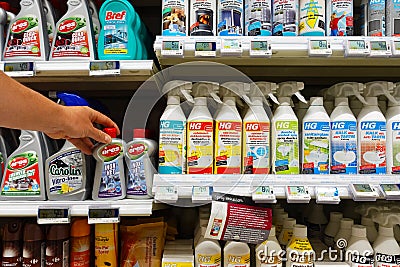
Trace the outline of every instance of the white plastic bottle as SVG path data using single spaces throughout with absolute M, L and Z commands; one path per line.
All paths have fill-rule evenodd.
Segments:
M 256 267 L 282 267 L 281 247 L 276 237 L 275 228 L 276 227 L 272 226 L 267 240 L 262 243 L 256 247 L 255 253 L 256 263 Z
M 400 174 L 400 104 L 390 101 L 389 100 L 388 107 L 386 114 L 387 124 L 387 150 L 386 148 L 387 156 L 387 174 Z M 400 83 L 397 83 L 394 89 L 392 94 L 397 101 L 400 102 Z
M 330 215 L 330 220 L 328 224 L 325 229 L 324 234 L 324 243 L 329 247 L 333 247 L 334 245 L 334 238 L 338 232 L 340 227 L 340 221 L 343 217 L 343 214 L 340 212 L 331 212 Z
M 335 236 L 334 239 L 334 244 L 337 245 L 338 240 L 343 239 L 347 241 L 348 242 L 351 236 L 352 232 L 352 226 L 354 225 L 354 221 L 352 219 L 346 218 L 342 218 L 340 221 L 340 225 L 339 230 Z M 341 248 L 343 248 L 342 246 Z
M 393 226 L 385 226 L 379 225 L 379 236 L 373 244 L 373 248 L 375 253 L 375 267 L 387 267 L 385 266 L 391 267 L 398 266 L 398 261 L 400 257 L 400 247 L 394 237 Z
M 352 225 L 352 232 L 350 240 L 348 241 L 348 245 L 346 249 L 347 258 L 346 261 L 351 267 L 374 267 L 374 251 L 366 236 L 366 227 L 361 225 Z
M 286 263 L 286 267 L 314 267 L 314 251 L 307 237 L 307 227 L 303 225 L 295 224 L 293 232 L 293 236 L 288 245 L 286 251 L 287 262 Z
M 207 82 L 200 82 L 193 85 L 192 92 L 194 99 L 194 106 L 187 120 L 187 174 L 213 174 L 214 144 L 213 145 L 214 135 L 214 120 L 207 106 L 207 97 L 212 96 L 218 103 L 222 103 L 219 98 L 214 92 L 216 87 L 218 89 L 219 85 L 217 83 Z
M 160 119 L 159 153 L 159 166 L 158 170 L 160 174 L 182 174 L 186 173 L 186 117 L 180 105 L 181 101 L 181 98 L 185 97 L 188 101 L 194 101 L 189 93 L 192 87 L 192 83 L 190 82 L 176 80 L 167 82 L 163 87 L 163 93 L 168 95 L 168 100 L 166 108 Z
M 371 218 L 364 216 L 361 219 L 361 225 L 366 226 L 367 236 L 368 241 L 372 244 L 377 238 L 378 237 L 378 233 L 376 229 L 374 221 Z
M 296 95 L 302 103 L 307 101 L 304 98 L 300 93 L 304 86 L 303 82 L 295 82 L 291 81 L 280 83 L 278 86 L 277 92 L 278 100 L 280 104 L 276 110 L 272 119 L 272 129 L 271 133 L 272 139 L 271 145 L 272 161 L 272 172 L 275 174 L 300 174 L 299 151 L 299 129 L 298 120 L 291 106 L 291 96 Z
M 224 267 L 250 267 L 250 250 L 249 246 L 245 243 L 242 242 L 228 241 L 225 246 L 224 249 Z
M 49 47 L 51 47 L 53 41 L 55 30 L 55 13 L 53 7 L 49 1 L 50 0 L 42 0 L 43 2 L 42 4 L 46 19 L 48 34 L 49 43 Z
M 225 82 L 220 87 L 220 95 L 223 96 L 223 104 L 215 119 L 214 158 L 214 174 L 241 174 L 242 145 L 242 119 L 236 107 L 236 102 L 235 95 L 240 95 L 243 89 L 246 84 L 241 82 Z
M 284 220 L 282 230 L 279 235 L 278 240 L 280 245 L 282 245 L 282 247 L 286 247 L 286 246 L 291 239 L 293 235 L 293 229 L 296 224 L 296 219 L 292 218 L 288 218 Z
M 276 226 L 276 235 L 279 236 L 283 228 L 283 224 L 284 222 L 288 217 L 288 213 L 286 212 L 279 212 L 275 214 L 277 215 L 273 215 L 276 217 L 275 228 Z
M 359 165 L 358 163 L 359 174 L 386 174 L 386 118 L 382 113 L 378 106 L 378 96 L 384 95 L 393 102 L 397 102 L 389 91 L 393 90 L 394 84 L 390 82 L 376 81 L 378 82 L 371 82 L 366 84 L 363 94 L 368 104 L 365 104 L 358 117 L 358 149 Z
M 88 4 L 89 12 L 90 13 L 93 25 L 93 31 L 96 47 L 98 42 L 100 29 L 101 25 L 100 24 L 98 11 L 96 6 L 93 0 L 88 0 Z
M 221 248 L 218 242 L 219 241 L 208 239 L 204 239 L 204 237 L 201 237 L 195 247 L 195 267 L 221 267 Z
M 323 97 L 312 97 L 310 100 L 310 106 L 303 119 L 302 128 L 302 173 L 307 174 L 329 174 L 330 138 L 330 119 L 323 105 Z

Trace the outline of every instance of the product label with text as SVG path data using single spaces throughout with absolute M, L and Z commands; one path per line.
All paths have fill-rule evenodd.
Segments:
M 128 29 L 127 10 L 122 10 L 119 12 L 114 12 L 110 10 L 106 12 L 105 22 L 103 26 L 104 42 L 104 49 L 103 53 L 106 55 L 119 55 L 128 54 L 129 46 L 128 47 L 129 33 Z
M 327 13 L 327 18 L 329 22 L 327 26 L 327 36 L 354 36 L 353 13 L 353 0 L 336 0 L 328 2 L 332 4 L 326 9 L 331 11 Z
M 273 0 L 273 26 L 274 24 L 273 31 L 273 36 L 297 36 L 298 28 L 298 11 L 299 7 L 298 4 L 299 2 L 295 0 Z
M 234 255 L 230 254 L 226 255 L 226 256 L 228 263 L 228 267 L 250 267 L 250 252 L 249 254 L 241 255 Z
M 276 141 L 276 147 L 274 163 L 274 169 L 273 171 L 277 174 L 299 174 L 299 138 L 298 121 L 276 121 L 274 126 L 276 130 Z
M 376 253 L 375 256 L 375 266 L 378 267 L 399 267 L 400 265 L 400 255 L 391 255 L 380 253 Z
M 195 264 L 199 267 L 220 267 L 221 265 L 221 254 L 208 255 L 206 254 L 198 254 L 196 260 L 197 260 L 197 264 Z
M 374 257 L 372 254 L 367 256 L 362 255 L 358 252 L 354 253 L 351 253 L 350 256 L 350 262 L 349 262 L 351 267 L 374 267 Z
M 69 251 L 69 239 L 65 240 L 52 240 L 46 241 L 46 266 L 56 267 L 69 266 L 69 256 L 70 258 Z
M 392 157 L 393 166 L 391 172 L 393 174 L 399 174 L 400 172 L 400 122 L 391 122 L 393 123 L 387 127 L 391 127 L 392 131 Z
M 188 139 L 187 144 L 188 145 L 187 152 L 187 170 L 189 174 L 213 174 L 213 135 L 214 131 L 213 126 L 213 121 L 189 121 L 187 128 L 188 133 L 187 136 Z
M 245 24 L 245 35 L 248 36 L 272 36 L 272 19 L 271 15 L 272 9 L 272 2 L 267 0 L 252 0 L 250 1 L 246 1 L 245 6 L 245 17 L 246 15 Z
M 359 174 L 386 174 L 386 122 L 378 121 L 362 121 L 359 126 L 360 135 L 361 137 L 359 141 L 361 146 L 360 155 L 360 161 Z
M 186 14 L 187 7 L 188 3 L 184 0 L 162 0 L 162 8 L 163 6 L 162 15 L 162 36 L 186 36 L 187 30 L 187 20 L 188 14 Z
M 140 196 L 147 195 L 147 189 L 148 191 L 146 180 L 145 170 L 144 165 L 144 157 L 146 157 L 148 152 L 148 147 L 146 143 L 138 141 L 134 143 L 128 147 L 128 154 L 129 158 L 128 165 L 128 170 L 127 191 L 127 195 L 138 195 Z
M 357 121 L 332 121 L 331 124 L 331 163 L 330 174 L 357 174 Z
M 243 0 L 218 0 L 218 14 L 217 18 L 218 20 L 217 27 L 217 31 L 219 36 L 243 36 Z
M 254 122 L 245 122 L 243 125 L 243 165 L 244 167 L 243 172 L 246 174 L 268 174 L 270 170 L 270 123 Z
M 184 121 L 164 120 L 160 120 L 159 163 L 159 174 L 181 174 L 185 173 L 186 165 L 186 124 Z
M 330 126 L 329 122 L 303 122 L 303 153 L 304 155 L 303 160 L 303 164 L 302 173 L 307 174 L 329 174 L 329 145 L 330 141 L 329 136 L 330 130 Z

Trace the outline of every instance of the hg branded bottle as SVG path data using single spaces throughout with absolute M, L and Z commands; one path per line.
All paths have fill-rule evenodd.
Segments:
M 189 9 L 189 0 L 162 0 L 162 36 L 187 36 L 187 32 Z
M 272 36 L 272 1 L 268 0 L 245 0 L 245 36 Z
M 93 200 L 116 200 L 125 198 L 126 194 L 124 167 L 123 158 L 125 146 L 125 142 L 121 139 L 117 139 L 117 130 L 114 128 L 105 128 L 104 132 L 108 134 L 112 137 L 112 142 L 109 144 L 100 144 L 94 149 L 93 154 L 97 162 L 96 165 L 92 196 Z

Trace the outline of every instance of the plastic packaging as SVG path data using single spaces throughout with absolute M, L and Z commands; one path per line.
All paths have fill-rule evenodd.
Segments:
M 342 218 L 340 221 L 340 225 L 339 230 L 336 235 L 335 234 L 334 241 L 334 242 L 336 246 L 339 239 L 343 239 L 347 241 L 348 242 L 351 236 L 352 230 L 352 226 L 354 225 L 354 221 L 352 219 L 346 218 Z
M 365 226 L 366 228 L 367 234 L 367 238 L 370 243 L 373 244 L 373 242 L 377 239 L 378 235 L 378 233 L 376 229 L 375 224 L 371 218 L 363 216 L 361 219 L 361 225 Z
M 286 255 L 288 255 L 288 260 L 286 264 L 287 267 L 295 267 L 297 266 L 312 267 L 314 262 L 314 251 L 307 237 L 307 227 L 303 225 L 295 224 L 293 231 L 293 237 L 289 242 L 286 251 Z
M 387 110 L 386 114 L 387 124 L 386 122 L 387 130 L 387 141 L 386 139 L 387 147 L 386 151 L 387 169 L 387 174 L 400 174 L 400 104 L 389 101 Z M 400 83 L 397 83 L 394 89 L 392 94 L 397 101 L 400 101 Z
M 53 42 L 55 30 L 56 29 L 55 14 L 54 10 L 49 0 L 42 0 L 43 4 L 43 8 L 46 19 L 49 44 L 50 48 L 51 47 Z
M 400 36 L 400 27 L 399 23 L 400 17 L 400 6 L 397 2 L 396 0 L 387 0 L 386 3 L 386 31 L 386 35 L 389 36 Z
M 6 29 L 8 29 L 8 16 L 6 11 L 0 6 L 0 51 L 4 51 Z M 3 59 L 3 53 L 1 53 L 0 57 L 2 61 Z
M 70 246 L 69 233 L 69 225 L 61 224 L 56 224 L 50 226 L 47 232 L 46 245 L 46 266 L 69 267 Z
M 12 266 L 19 267 L 21 266 L 22 254 L 23 247 L 22 246 L 22 239 L 23 229 L 22 222 L 17 220 L 16 222 L 5 224 L 3 228 L 2 243 L 2 255 L 1 262 L 2 266 Z
M 329 36 L 354 36 L 353 13 L 353 0 L 327 0 L 327 34 Z
M 196 246 L 195 247 L 195 267 L 209 267 L 211 266 L 216 267 L 220 267 L 221 265 L 221 248 L 218 242 L 219 241 L 201 238 L 200 239 Z
M 368 32 L 368 36 L 380 36 L 378 37 L 386 36 L 386 24 L 385 26 L 386 20 L 385 16 L 386 14 L 386 0 L 368 0 L 368 28 L 367 26 Z
M 70 267 L 90 267 L 91 259 L 91 238 L 90 234 L 91 230 L 90 226 L 87 222 L 87 218 L 78 218 L 73 220 L 71 224 L 70 235 L 71 236 L 70 241 L 71 242 L 70 247 Z
M 24 225 L 23 240 L 22 266 L 26 267 L 45 266 L 46 260 L 46 247 L 44 235 L 43 231 L 41 226 L 35 223 L 27 223 Z
M 334 238 L 338 232 L 340 227 L 340 221 L 343 217 L 343 214 L 339 212 L 331 212 L 330 215 L 330 219 L 328 224 L 325 229 L 324 234 L 324 242 L 327 246 L 332 247 L 334 246 Z
M 117 138 L 117 133 L 115 128 L 105 128 L 104 131 L 112 137 L 112 142 L 109 144 L 100 144 L 95 147 L 93 151 L 94 158 L 97 159 L 93 187 L 92 196 L 93 200 L 101 200 L 122 199 L 126 197 L 125 173 L 123 159 L 125 147 L 125 142 L 122 140 Z
M 224 249 L 224 267 L 250 267 L 250 250 L 249 246 L 245 243 L 232 241 L 228 241 L 225 246 Z
M 347 260 L 348 265 L 353 266 L 374 267 L 374 252 L 372 247 L 368 241 L 366 234 L 366 230 L 365 226 L 357 225 L 352 225 L 352 234 L 350 240 L 348 241 L 348 245 L 346 249 L 346 254 L 350 254 Z
M 272 36 L 272 0 L 245 0 L 245 12 L 244 10 L 245 18 L 245 36 Z
M 218 12 L 217 21 L 218 19 L 217 27 L 217 31 L 219 36 L 240 36 L 244 35 L 244 21 L 243 23 L 244 16 L 243 11 L 244 5 L 243 0 L 234 0 L 230 1 L 224 0 L 217 0 L 217 8 Z
M 288 218 L 284 220 L 282 230 L 279 235 L 278 239 L 279 243 L 282 247 L 286 247 L 286 246 L 289 242 L 293 236 L 293 229 L 296 224 L 296 219 L 290 218 Z
M 273 7 L 273 36 L 298 36 L 299 7 L 299 0 L 290 0 L 286 1 L 274 0 L 272 5 Z
M 325 6 L 326 4 L 324 0 L 300 0 L 300 11 L 299 16 L 300 20 L 299 25 L 299 35 L 304 36 L 325 36 L 326 28 L 326 10 Z
M 153 165 L 154 159 L 154 155 L 157 149 L 157 144 L 155 141 L 148 138 L 148 130 L 144 129 L 133 129 L 133 141 L 126 144 L 125 159 L 128 174 L 127 179 L 127 189 L 126 198 L 148 198 L 152 196 L 152 191 L 153 177 L 155 170 Z
M 49 60 L 87 60 L 87 61 L 96 59 L 95 39 L 92 25 L 91 14 L 90 16 L 87 0 L 68 0 L 68 12 L 57 22 L 56 26 L 57 32 L 52 45 Z
M 215 36 L 217 31 L 216 30 L 217 21 L 216 23 L 217 12 L 217 0 L 208 0 L 202 1 L 190 0 L 190 27 L 189 34 L 192 36 Z
M 162 0 L 162 36 L 187 36 L 188 27 L 189 5 L 189 0 Z
M 112 224 L 95 224 L 95 251 L 94 249 L 95 256 L 95 266 L 104 267 L 109 266 L 113 267 L 118 265 L 118 224 Z
M 276 237 L 275 228 L 276 227 L 272 226 L 267 240 L 262 243 L 256 247 L 255 255 L 256 259 L 256 267 L 267 266 L 283 267 L 282 266 L 281 252 L 281 248 L 279 243 Z
M 90 13 L 92 21 L 93 32 L 95 40 L 96 48 L 97 46 L 99 37 L 100 27 L 101 27 L 99 19 L 99 14 L 95 2 L 94 4 L 94 0 L 87 0 L 88 2 L 89 13 Z

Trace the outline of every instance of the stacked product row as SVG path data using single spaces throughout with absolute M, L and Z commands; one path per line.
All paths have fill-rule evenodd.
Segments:
M 228 82 L 221 84 L 210 82 L 200 82 L 170 81 L 164 85 L 164 91 L 168 96 L 168 105 L 160 120 L 159 159 L 159 174 L 266 174 L 270 173 L 281 174 L 398 174 L 400 169 L 400 152 L 399 148 L 400 132 L 400 84 L 380 81 L 363 84 L 354 82 L 340 83 L 322 91 L 324 97 L 312 97 L 308 103 L 300 93 L 305 84 L 298 82 L 285 82 L 277 84 L 266 82 L 247 83 L 239 82 Z M 263 104 L 268 103 L 265 97 L 269 97 L 278 104 L 273 114 L 268 107 L 264 108 Z M 300 99 L 296 116 L 292 108 L 291 95 L 296 95 Z M 192 109 L 185 104 L 182 110 L 181 103 L 182 98 L 195 103 Z M 386 102 L 382 100 L 382 96 L 389 100 L 389 107 L 386 111 Z M 352 97 L 350 103 L 354 108 L 353 112 L 348 105 L 348 97 Z M 219 104 L 218 108 L 213 101 L 209 102 L 209 95 Z M 380 109 L 384 108 L 386 119 Z M 380 108 L 377 103 L 385 103 Z M 324 104 L 329 110 L 329 115 L 325 109 Z M 248 104 L 242 104 L 241 98 Z M 277 99 L 272 94 L 276 93 Z M 224 100 L 220 100 L 217 94 Z
M 105 1 L 98 12 L 93 0 L 86 0 L 68 1 L 68 10 L 61 18 L 57 18 L 54 10 L 49 0 L 34 0 L 30 1 L 21 1 L 21 11 L 16 15 L 12 13 L 6 4 L 1 6 L 0 23 L 6 30 L 0 32 L 2 60 L 10 61 L 79 60 L 87 61 L 96 59 L 111 60 L 123 60 L 146 59 L 153 57 L 152 38 L 146 27 L 131 4 L 126 0 L 116 2 L 111 0 Z
M 215 0 L 198 1 L 194 0 L 162 0 L 162 35 L 169 36 L 243 36 L 272 36 L 294 36 L 298 35 L 309 36 L 354 36 L 353 0 L 291 0 L 285 1 L 273 0 L 235 0 L 231 1 Z M 396 1 L 392 0 L 365 0 L 361 2 L 360 28 L 360 34 L 367 36 L 396 36 L 400 34 L 400 28 L 397 22 L 399 18 L 399 7 Z

